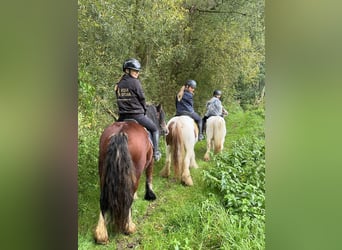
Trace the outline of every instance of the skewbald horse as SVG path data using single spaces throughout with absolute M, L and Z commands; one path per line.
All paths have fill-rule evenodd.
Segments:
M 153 154 L 153 146 L 149 139 L 148 133 L 146 129 L 135 121 L 125 121 L 121 122 L 115 122 L 106 128 L 102 134 L 100 139 L 99 152 L 99 164 L 100 188 L 101 192 L 100 199 L 100 213 L 98 223 L 94 232 L 94 236 L 96 243 L 105 244 L 109 241 L 107 229 L 106 225 L 109 220 L 115 227 L 120 233 L 131 234 L 136 230 L 136 226 L 132 221 L 132 213 L 131 208 L 135 194 L 139 184 L 140 177 L 145 169 L 146 175 L 146 187 L 145 200 L 155 200 L 156 197 L 152 189 L 152 178 L 154 161 Z M 155 122 L 158 127 L 160 132 L 166 131 L 165 114 L 160 105 L 156 106 L 147 106 L 147 115 Z
M 161 170 L 160 175 L 163 177 L 168 177 L 170 174 L 170 170 L 171 162 L 173 162 L 175 175 L 176 178 L 181 179 L 182 183 L 188 186 L 192 186 L 193 182 L 190 173 L 189 167 L 198 168 L 195 158 L 194 146 L 198 139 L 198 129 L 193 119 L 187 116 L 176 116 L 169 120 L 167 124 L 168 130 L 169 131 L 166 137 L 166 160 L 164 168 Z
M 206 126 L 206 131 L 207 149 L 204 158 L 205 162 L 210 160 L 210 150 L 214 148 L 214 153 L 216 154 L 222 151 L 223 150 L 226 133 L 226 124 L 224 118 L 220 116 L 212 116 L 208 118 Z

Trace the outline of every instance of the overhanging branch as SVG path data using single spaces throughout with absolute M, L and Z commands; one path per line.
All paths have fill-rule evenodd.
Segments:
M 207 10 L 195 9 L 199 12 L 206 13 L 216 13 L 231 14 L 237 14 L 245 16 L 247 16 L 247 14 L 245 13 L 234 11 L 227 11 L 211 10 Z

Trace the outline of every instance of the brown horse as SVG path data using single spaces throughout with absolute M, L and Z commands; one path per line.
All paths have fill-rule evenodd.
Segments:
M 110 220 L 117 230 L 126 234 L 130 234 L 134 232 L 136 227 L 132 220 L 132 213 L 131 208 L 135 194 L 138 188 L 140 176 L 145 169 L 146 175 L 146 187 L 145 200 L 155 200 L 156 197 L 152 189 L 152 178 L 154 161 L 153 154 L 153 147 L 148 135 L 147 130 L 142 126 L 134 121 L 126 121 L 122 122 L 116 122 L 106 128 L 102 134 L 100 139 L 99 156 L 99 165 L 100 187 L 101 191 L 100 200 L 100 210 L 99 220 L 94 233 L 95 242 L 102 244 L 106 244 L 109 240 L 106 224 Z M 166 132 L 165 114 L 160 104 L 157 106 L 151 105 L 147 107 L 147 114 L 156 124 L 159 128 L 159 132 Z

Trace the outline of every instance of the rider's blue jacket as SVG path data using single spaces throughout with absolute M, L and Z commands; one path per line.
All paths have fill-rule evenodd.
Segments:
M 193 94 L 187 90 L 184 90 L 184 92 L 183 96 L 179 102 L 177 96 L 176 97 L 176 115 L 180 115 L 186 113 L 192 113 L 194 112 L 193 103 Z

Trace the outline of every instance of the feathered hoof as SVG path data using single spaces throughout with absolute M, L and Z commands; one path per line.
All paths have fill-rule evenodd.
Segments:
M 161 173 L 159 173 L 161 177 L 168 178 L 170 174 L 168 170 L 167 172 L 167 169 L 163 168 L 160 172 Z
M 133 223 L 129 223 L 124 233 L 127 235 L 132 234 L 136 231 L 136 225 Z
M 210 159 L 210 158 L 209 154 L 205 154 L 204 159 L 204 161 L 209 161 Z
M 189 177 L 182 177 L 182 182 L 181 180 L 182 184 L 184 184 L 186 186 L 193 186 L 193 182 L 191 176 L 187 176 Z
M 197 164 L 196 163 L 190 166 L 190 167 L 195 169 L 199 168 Z
M 105 221 L 100 211 L 99 219 L 98 223 L 93 233 L 95 242 L 98 244 L 106 244 L 110 241 L 109 240 L 107 229 L 105 223 Z
M 109 239 L 107 233 L 101 233 L 97 231 L 95 231 L 94 236 L 95 243 L 98 244 L 105 245 L 109 243 Z

